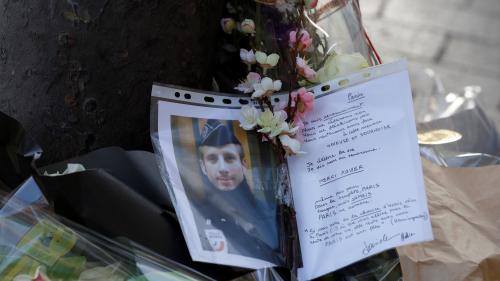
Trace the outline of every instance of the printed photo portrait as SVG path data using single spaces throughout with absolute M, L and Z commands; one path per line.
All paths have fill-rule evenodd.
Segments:
M 275 195 L 277 172 L 274 154 L 270 145 L 262 145 L 256 133 L 249 133 L 240 128 L 237 121 L 206 119 L 176 116 L 171 116 L 172 139 L 175 157 L 182 184 L 196 224 L 197 234 L 204 251 L 232 254 L 264 260 L 276 264 L 280 264 L 279 235 L 277 212 L 277 203 Z

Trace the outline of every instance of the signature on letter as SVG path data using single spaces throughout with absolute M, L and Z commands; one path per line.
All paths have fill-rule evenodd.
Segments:
M 362 250 L 363 255 L 367 255 L 371 253 L 373 249 L 399 236 L 402 242 L 410 238 L 416 234 L 414 233 L 404 232 L 400 232 L 391 236 L 387 236 L 389 235 L 385 234 L 379 239 L 372 241 L 366 242 L 368 241 L 364 241 L 364 246 Z

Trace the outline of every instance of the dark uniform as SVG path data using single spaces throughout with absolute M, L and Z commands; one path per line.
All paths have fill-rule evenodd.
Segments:
M 203 199 L 192 202 L 192 206 L 195 210 L 195 214 L 201 242 L 205 250 L 216 251 L 223 250 L 229 253 L 265 260 L 278 265 L 282 263 L 279 248 L 276 212 L 276 204 L 272 204 L 256 199 L 245 179 L 234 190 L 224 191 L 217 188 L 204 176 L 205 190 L 205 195 Z M 242 145 L 227 127 L 215 120 L 208 120 L 202 132 L 202 138 L 199 146 L 208 146 L 219 147 L 229 144 Z

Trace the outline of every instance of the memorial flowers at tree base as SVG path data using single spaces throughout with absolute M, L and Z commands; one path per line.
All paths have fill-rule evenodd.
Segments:
M 346 75 L 380 62 L 362 26 L 357 1 L 345 1 L 281 0 L 273 1 L 257 0 L 253 1 L 228 1 L 226 7 L 226 16 L 220 20 L 223 40 L 219 54 L 220 71 L 216 78 L 219 88 L 249 95 L 255 104 L 243 106 L 239 125 L 246 130 L 256 130 L 261 136 L 262 141 L 270 143 L 281 157 L 306 153 L 301 150 L 303 122 L 304 117 L 314 109 L 314 93 L 308 89 L 316 85 L 327 82 L 337 77 Z M 288 101 L 274 102 L 273 95 L 279 92 L 288 92 Z M 357 20 L 348 22 L 346 18 Z

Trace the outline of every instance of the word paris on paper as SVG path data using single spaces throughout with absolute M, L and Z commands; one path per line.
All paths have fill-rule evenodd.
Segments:
M 315 97 L 315 109 L 302 119 L 303 154 L 292 155 L 286 158 L 295 210 L 303 267 L 298 270 L 298 278 L 303 281 L 318 277 L 385 250 L 406 244 L 430 240 L 432 236 L 420 162 L 406 61 L 373 67 L 308 89 Z M 194 260 L 251 268 L 260 268 L 284 264 L 279 257 L 279 229 L 273 217 L 278 209 L 274 199 L 273 165 L 272 152 L 259 136 L 240 127 L 242 97 L 223 96 L 155 85 L 152 94 L 154 116 L 152 134 L 158 154 L 162 155 L 161 164 L 168 189 L 171 193 L 191 255 Z M 286 101 L 288 94 L 276 96 Z M 206 102 L 206 96 L 212 97 L 211 102 Z

